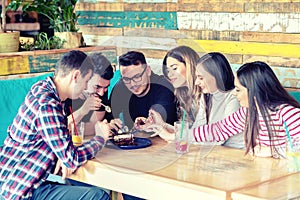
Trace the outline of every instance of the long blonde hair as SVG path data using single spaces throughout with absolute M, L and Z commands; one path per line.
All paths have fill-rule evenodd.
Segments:
M 168 75 L 167 66 L 167 57 L 171 57 L 177 60 L 185 65 L 186 69 L 186 76 L 187 86 L 179 87 L 180 88 L 175 88 L 174 92 L 178 102 L 178 107 L 177 105 L 178 111 L 178 117 L 182 117 L 183 109 L 187 111 L 190 120 L 194 121 L 199 107 L 200 95 L 201 95 L 199 87 L 195 87 L 196 75 L 195 77 L 196 66 L 199 56 L 193 49 L 187 46 L 179 46 L 169 51 L 168 51 L 163 61 L 163 72 L 165 76 L 169 79 Z

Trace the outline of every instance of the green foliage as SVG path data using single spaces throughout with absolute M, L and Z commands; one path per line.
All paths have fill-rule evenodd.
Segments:
M 27 41 L 28 42 L 24 42 L 20 43 L 20 48 L 27 51 L 38 50 L 46 50 L 55 49 L 59 49 L 63 48 L 63 43 L 64 45 L 65 40 L 61 40 L 60 38 L 55 36 L 48 38 L 47 34 L 44 32 L 42 32 L 38 34 L 33 44 Z
M 12 0 L 8 5 L 7 9 L 17 10 L 22 5 L 22 11 L 25 12 L 34 11 L 38 13 L 43 15 L 49 19 L 51 26 L 55 32 L 77 32 L 78 28 L 76 27 L 79 14 L 76 14 L 74 10 L 77 0 L 30 0 L 32 1 L 26 0 Z

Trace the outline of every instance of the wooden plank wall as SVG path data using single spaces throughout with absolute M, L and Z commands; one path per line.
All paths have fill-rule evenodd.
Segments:
M 22 77 L 22 74 L 31 74 L 36 73 L 49 72 L 54 71 L 56 63 L 60 59 L 62 55 L 71 50 L 69 49 L 56 49 L 52 50 L 44 50 L 23 52 L 11 53 L 0 53 L 0 79 L 10 78 L 6 75 L 20 74 L 20 77 Z M 117 58 L 116 47 L 108 46 L 104 47 L 100 46 L 98 47 L 93 47 L 77 48 L 77 50 L 80 50 L 88 54 L 94 52 L 100 52 L 107 57 L 112 64 L 112 66 L 116 66 L 117 62 Z
M 121 55 L 129 50 L 139 50 L 144 52 L 150 64 L 155 72 L 160 73 L 161 69 L 162 58 L 168 50 L 179 45 L 188 45 L 192 47 L 201 55 L 208 52 L 217 51 L 224 53 L 235 69 L 244 63 L 256 60 L 264 61 L 273 67 L 285 87 L 300 88 L 300 1 L 289 0 L 176 0 L 81 0 L 77 5 L 76 9 L 80 16 L 79 23 L 80 29 L 83 33 L 86 44 L 99 46 L 112 45 L 117 47 L 117 54 Z

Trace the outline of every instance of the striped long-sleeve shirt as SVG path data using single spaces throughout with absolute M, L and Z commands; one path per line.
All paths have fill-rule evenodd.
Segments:
M 286 147 L 287 136 L 285 123 L 291 137 L 293 143 L 300 143 L 300 109 L 289 105 L 282 105 L 278 110 L 270 113 L 271 118 L 274 126 L 275 133 L 271 141 L 270 141 L 268 132 L 264 121 L 261 115 L 259 117 L 259 127 L 260 125 L 259 133 L 257 138 L 262 146 L 275 148 L 273 152 L 278 152 L 274 157 L 285 155 Z M 245 127 L 245 123 L 247 112 L 247 108 L 241 107 L 240 109 L 231 115 L 222 120 L 215 123 L 194 128 L 193 130 L 193 134 L 196 141 L 220 141 L 225 140 L 234 135 L 244 131 Z
M 7 130 L 8 135 L 3 145 L 0 149 L 0 187 L 1 191 L 0 195 L 6 199 L 25 199 L 30 198 L 33 189 L 39 187 L 45 180 L 49 174 L 54 171 L 56 159 L 60 159 L 65 166 L 69 168 L 75 169 L 84 163 L 88 160 L 93 158 L 99 150 L 103 147 L 104 141 L 102 137 L 97 136 L 88 142 L 79 147 L 75 147 L 72 142 L 67 126 L 67 120 L 63 113 L 63 106 L 52 78 L 48 78 L 33 85 L 19 109 L 17 114 L 12 123 Z

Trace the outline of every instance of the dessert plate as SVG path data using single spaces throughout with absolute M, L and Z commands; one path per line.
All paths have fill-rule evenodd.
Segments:
M 145 148 L 151 145 L 152 145 L 152 143 L 150 139 L 146 138 L 134 137 L 134 141 L 133 144 L 123 145 L 119 145 L 113 141 L 113 139 L 110 140 L 110 142 L 121 149 L 125 150 L 129 150 L 136 149 Z

